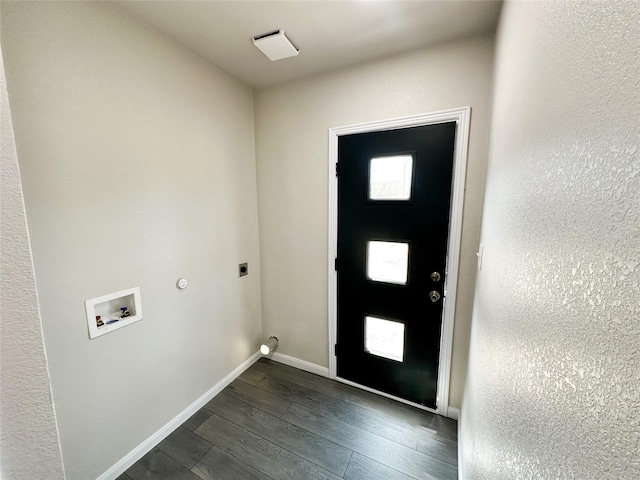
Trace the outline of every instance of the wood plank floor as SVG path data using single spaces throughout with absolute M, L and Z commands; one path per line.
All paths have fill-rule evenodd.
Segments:
M 263 358 L 257 362 L 121 476 L 118 480 L 168 479 L 205 480 L 283 479 L 292 480 L 318 479 L 377 480 L 452 480 L 457 479 L 457 425 L 455 421 L 425 412 L 400 403 Z

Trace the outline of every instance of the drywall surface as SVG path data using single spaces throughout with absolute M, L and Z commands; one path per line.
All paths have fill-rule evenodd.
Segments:
M 47 367 L 27 223 L 6 86 L 4 66 L 0 48 L 0 179 L 2 187 L 0 198 L 0 313 L 0 436 L 0 477 L 15 480 L 26 480 L 41 478 L 56 480 L 65 478 Z
M 95 479 L 257 351 L 261 335 L 258 246 L 252 90 L 150 28 L 126 16 L 106 4 L 90 2 L 4 2 L 2 10 L 2 36 L 9 93 L 31 237 L 46 349 L 67 477 L 71 480 Z M 134 286 L 141 287 L 143 320 L 90 341 L 83 301 Z M 249 261 L 250 275 L 238 279 L 238 263 Z M 176 279 L 187 277 L 189 288 L 177 290 Z
M 328 367 L 328 340 L 327 286 L 328 260 L 328 128 L 468 106 L 472 107 L 472 117 L 462 238 L 462 247 L 455 324 L 452 381 L 450 392 L 451 406 L 460 406 L 466 365 L 468 338 L 475 273 L 475 254 L 479 236 L 480 214 L 488 140 L 488 130 L 493 52 L 493 38 L 482 36 L 449 43 L 404 55 L 258 91 L 255 95 L 256 143 L 261 241 L 263 326 L 265 334 L 274 334 L 280 338 L 279 352 Z
M 483 219 L 484 263 L 477 280 L 467 381 L 461 415 L 460 444 L 463 479 L 605 479 L 628 480 L 640 478 L 640 174 L 640 2 L 512 2 L 504 9 L 498 41 L 491 147 Z

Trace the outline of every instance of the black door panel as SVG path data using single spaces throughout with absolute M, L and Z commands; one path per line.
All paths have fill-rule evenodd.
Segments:
M 338 181 L 338 339 L 337 371 L 338 376 L 375 389 L 435 408 L 438 364 L 451 198 L 453 158 L 456 123 L 447 123 L 379 132 L 340 136 L 338 143 L 339 174 Z M 407 200 L 369 200 L 370 159 L 401 154 L 413 155 L 411 197 Z M 367 276 L 367 246 L 369 241 L 397 242 L 409 244 L 407 282 L 403 285 L 371 280 Z M 404 327 L 402 359 L 385 358 L 386 353 L 366 349 L 365 320 L 366 316 L 375 317 L 371 322 L 394 331 Z M 370 345 L 377 345 L 375 338 L 388 338 L 395 335 L 397 346 L 400 333 L 373 336 Z M 441 298 L 433 303 L 429 297 L 431 291 L 437 291 Z M 437 271 L 442 277 L 435 282 L 430 275 Z M 389 242 L 371 247 L 388 248 Z

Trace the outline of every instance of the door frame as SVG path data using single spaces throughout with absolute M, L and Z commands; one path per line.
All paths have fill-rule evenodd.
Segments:
M 328 288 L 329 378 L 358 387 L 413 406 L 445 416 L 456 418 L 455 409 L 449 408 L 449 394 L 451 371 L 456 295 L 461 244 L 462 220 L 471 111 L 469 106 L 435 112 L 332 128 L 329 129 L 329 159 L 328 163 L 329 181 L 328 248 Z M 436 406 L 434 410 L 398 397 L 363 386 L 337 376 L 337 365 L 335 353 L 335 345 L 337 341 L 337 272 L 335 268 L 335 259 L 337 255 L 338 181 L 336 174 L 336 166 L 338 159 L 338 140 L 340 136 L 430 125 L 455 121 L 457 125 L 454 150 L 452 195 L 451 200 L 449 233 L 446 265 L 447 271 L 445 289 L 445 300 L 441 333 L 438 374 Z

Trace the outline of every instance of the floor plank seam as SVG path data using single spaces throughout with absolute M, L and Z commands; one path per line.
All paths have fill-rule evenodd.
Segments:
M 283 418 L 289 410 L 293 404 L 295 402 L 291 401 L 289 405 L 288 405 L 286 410 L 277 418 L 283 419 L 285 421 Z M 291 422 L 286 422 L 289 423 Z
M 174 457 L 171 453 L 164 450 L 159 446 L 163 443 L 161 441 L 156 447 L 166 455 L 187 469 L 190 470 L 193 468 L 213 449 L 214 445 L 211 446 L 195 463 L 193 467 L 189 467 L 183 464 L 179 459 Z M 198 435 L 194 433 L 196 432 L 191 432 L 209 443 L 212 443 Z M 169 436 L 174 433 L 174 432 L 179 429 L 175 429 Z M 182 427 L 177 427 L 180 428 Z
M 343 473 L 342 478 L 345 478 L 345 476 L 347 472 L 348 471 L 351 464 L 353 458 L 354 452 L 355 451 L 351 450 L 351 454 L 349 460 L 347 464 L 344 472 Z

